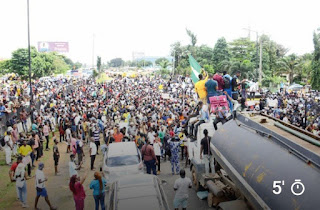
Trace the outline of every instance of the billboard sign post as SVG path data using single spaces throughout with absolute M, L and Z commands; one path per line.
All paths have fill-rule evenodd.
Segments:
M 69 52 L 69 43 L 67 42 L 38 42 L 38 51 L 41 52 Z

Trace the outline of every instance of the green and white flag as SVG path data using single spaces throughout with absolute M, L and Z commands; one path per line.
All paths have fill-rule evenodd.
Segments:
M 201 71 L 201 67 L 193 57 L 193 56 L 189 54 L 189 61 L 191 68 L 192 72 L 191 73 L 191 78 L 194 84 L 195 83 L 198 81 L 199 81 L 199 79 L 198 75 L 199 75 Z

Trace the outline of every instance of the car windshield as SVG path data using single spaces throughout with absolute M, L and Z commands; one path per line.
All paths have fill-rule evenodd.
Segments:
M 111 157 L 107 158 L 106 163 L 107 166 L 112 167 L 121 166 L 125 166 L 139 164 L 139 159 L 138 155 L 125 155 L 127 156 L 123 156 Z

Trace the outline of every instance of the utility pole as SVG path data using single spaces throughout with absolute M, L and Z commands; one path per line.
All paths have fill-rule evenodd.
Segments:
M 92 52 L 92 68 L 94 68 L 94 52 L 95 38 L 95 34 L 93 34 L 93 39 Z
M 261 85 L 262 79 L 262 43 L 261 36 L 259 41 L 260 43 L 260 50 L 259 65 L 259 82 Z
M 255 32 L 257 37 L 256 40 L 257 38 L 257 46 L 259 41 L 259 44 L 260 51 L 259 60 L 259 82 L 261 85 L 262 79 L 262 44 L 261 35 L 260 38 L 258 32 L 250 29 L 250 27 L 248 28 L 243 28 L 243 30 L 247 30 L 249 32 L 249 36 L 250 36 L 250 32 Z
M 29 0 L 27 0 L 27 17 L 28 33 L 28 50 L 29 66 L 29 78 L 30 94 L 30 109 L 31 121 L 33 124 L 33 107 L 32 109 L 33 101 L 33 94 L 31 78 L 31 55 L 30 38 L 30 29 L 29 12 Z
M 172 76 L 174 76 L 175 66 L 175 50 L 172 52 L 174 53 L 173 60 L 173 65 L 172 72 Z

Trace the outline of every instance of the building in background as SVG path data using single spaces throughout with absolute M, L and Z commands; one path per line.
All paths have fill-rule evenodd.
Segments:
M 145 56 L 145 53 L 143 52 L 132 52 L 132 61 L 134 61 L 140 59 L 142 60 Z

